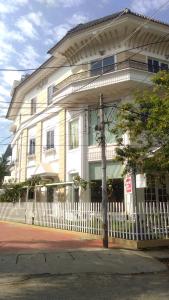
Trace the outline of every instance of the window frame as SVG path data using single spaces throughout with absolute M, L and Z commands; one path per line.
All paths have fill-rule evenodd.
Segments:
M 36 141 L 36 139 L 34 138 L 30 138 L 29 141 L 29 153 L 27 154 L 31 155 L 35 155 Z
M 47 104 L 50 105 L 52 103 L 54 91 L 54 86 L 56 85 L 52 84 L 48 86 L 47 91 Z
M 31 99 L 31 115 L 32 115 L 36 114 L 37 108 L 37 101 L 36 97 L 35 97 Z
M 159 72 L 160 70 L 164 70 L 168 71 L 169 69 L 169 64 L 167 62 L 163 61 L 160 60 L 160 59 L 148 57 L 147 60 L 148 68 L 148 72 L 153 73 L 154 73 L 154 74 Z
M 55 135 L 54 133 L 54 129 L 51 129 L 47 131 L 46 134 L 46 150 L 54 149 L 55 147 L 55 142 L 54 135 Z
M 79 118 L 78 118 L 71 120 L 69 123 L 69 150 L 73 150 L 78 148 L 79 146 Z M 78 122 L 77 123 L 77 143 L 75 142 L 74 144 L 74 141 L 76 138 L 72 138 L 72 134 L 71 127 L 72 123 Z
M 115 69 L 115 55 L 110 55 L 112 56 L 107 56 L 103 58 L 97 60 L 97 59 L 90 62 L 90 75 L 92 76 L 96 76 L 98 75 L 110 73 L 114 71 Z M 109 59 L 113 59 L 113 63 L 111 64 L 104 64 L 106 60 L 108 60 Z M 94 64 L 99 64 L 100 62 L 100 67 L 97 67 L 93 69 L 92 66 L 94 66 Z M 112 67 L 110 70 L 111 65 Z

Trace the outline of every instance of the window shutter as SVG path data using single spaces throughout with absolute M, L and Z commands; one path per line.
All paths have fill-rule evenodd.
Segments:
M 51 131 L 51 148 L 54 148 L 54 131 Z
M 33 139 L 30 139 L 29 146 L 29 153 L 30 155 L 35 154 L 35 138 L 31 138 Z
M 51 130 L 47 132 L 47 149 L 55 148 L 54 147 L 54 130 Z
M 48 87 L 48 96 L 47 94 L 48 101 L 48 105 L 52 102 L 54 89 L 54 85 L 52 85 Z
M 36 112 L 36 98 L 32 98 L 31 101 L 31 115 L 34 115 Z

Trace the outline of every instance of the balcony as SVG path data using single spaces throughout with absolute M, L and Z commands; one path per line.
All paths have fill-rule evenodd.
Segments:
M 140 61 L 131 60 L 127 60 L 110 66 L 109 65 L 106 72 L 101 69 L 96 69 L 91 71 L 89 70 L 78 73 L 77 74 L 73 74 L 66 78 L 61 82 L 54 87 L 54 92 L 53 97 L 55 101 L 58 98 L 59 101 L 59 96 L 63 97 L 68 95 L 68 94 L 73 92 L 77 92 L 79 88 L 82 90 L 99 87 L 99 86 L 111 84 L 129 80 L 138 81 L 145 81 L 145 73 L 149 74 L 151 78 L 152 73 L 149 69 L 148 64 Z M 85 88 L 85 83 L 89 87 Z
M 96 145 L 94 146 L 89 146 L 88 149 L 88 160 L 89 162 L 96 161 L 101 161 L 101 148 Z M 115 148 L 116 150 L 116 145 L 107 145 L 106 148 L 106 157 L 108 160 L 114 158 L 115 158 L 116 154 Z

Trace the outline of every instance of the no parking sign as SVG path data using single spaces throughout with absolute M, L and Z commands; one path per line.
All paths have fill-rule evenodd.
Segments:
M 128 193 L 132 193 L 132 177 L 131 176 L 127 176 L 125 179 L 124 183 L 125 185 L 125 192 Z

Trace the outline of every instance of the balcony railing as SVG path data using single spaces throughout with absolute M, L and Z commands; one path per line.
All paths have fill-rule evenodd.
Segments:
M 132 60 L 128 59 L 130 60 L 128 60 L 114 64 L 110 66 L 107 66 L 107 71 L 103 71 L 103 68 L 98 68 L 94 70 L 89 70 L 83 71 L 79 73 L 73 74 L 68 77 L 54 87 L 54 91 L 53 98 L 56 94 L 57 96 L 58 91 L 70 84 L 74 83 L 75 82 L 80 81 L 84 79 L 87 79 L 114 72 L 130 68 L 133 69 L 145 71 L 150 72 L 148 64 L 143 62 Z

